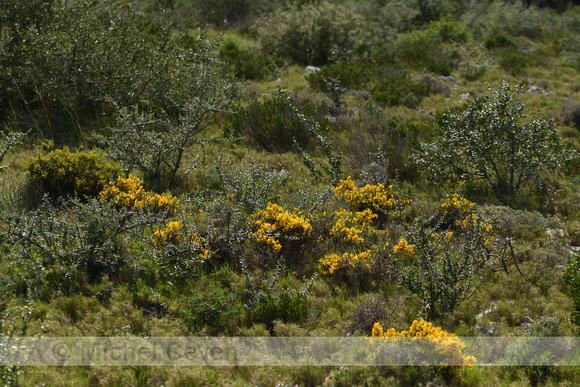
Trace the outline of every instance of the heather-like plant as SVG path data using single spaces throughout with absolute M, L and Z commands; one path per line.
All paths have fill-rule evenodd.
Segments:
M 459 111 L 449 110 L 440 115 L 438 121 L 440 135 L 430 142 L 421 144 L 421 151 L 415 155 L 416 162 L 435 177 L 457 179 L 465 182 L 484 181 L 502 204 L 514 204 L 518 199 L 518 194 L 525 185 L 545 172 L 553 172 L 564 162 L 576 157 L 577 152 L 564 144 L 557 132 L 553 121 L 540 118 L 528 120 L 525 114 L 526 105 L 517 101 L 517 96 L 524 88 L 520 86 L 514 88 L 502 80 L 498 90 L 489 88 L 495 95 L 494 99 L 488 96 L 477 98 Z

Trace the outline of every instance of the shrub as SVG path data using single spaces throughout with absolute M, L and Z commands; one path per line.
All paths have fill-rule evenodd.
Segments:
M 436 22 L 432 22 L 426 30 L 416 30 L 405 35 L 401 43 L 401 49 L 403 57 L 416 66 L 425 66 L 431 71 L 445 75 L 449 75 L 458 65 L 460 57 L 455 47 L 457 45 L 467 42 L 470 37 L 470 33 L 466 24 L 454 22 L 447 19 L 443 19 Z
M 456 335 L 434 326 L 430 323 L 424 320 L 415 320 L 409 328 L 409 330 L 397 332 L 393 327 L 384 332 L 379 322 L 376 322 L 372 330 L 372 336 L 368 340 L 368 344 L 372 357 L 376 358 L 381 355 L 381 349 L 380 344 L 392 342 L 399 338 L 414 338 L 415 340 L 409 340 L 399 341 L 402 345 L 414 343 L 420 344 L 403 355 L 411 357 L 404 360 L 415 366 L 425 364 L 420 361 L 426 361 L 427 364 L 431 364 L 435 361 L 443 372 L 445 377 L 457 378 L 460 368 L 465 367 L 472 368 L 476 361 L 475 357 L 463 355 L 462 350 L 467 347 Z M 419 362 L 414 361 L 413 357 L 418 355 Z
M 286 323 L 304 323 L 308 314 L 309 306 L 306 293 L 300 292 L 295 292 L 287 290 L 274 294 L 269 289 L 263 289 L 257 301 L 257 303 L 253 312 L 256 320 L 259 322 L 264 323 L 267 329 L 272 332 L 274 327 L 274 320 L 281 320 Z
M 447 111 L 437 117 L 440 134 L 431 143 L 421 143 L 421 151 L 414 156 L 419 165 L 437 177 L 449 177 L 468 182 L 481 180 L 490 187 L 498 200 L 504 204 L 513 204 L 517 202 L 517 195 L 524 186 L 543 172 L 556 170 L 562 162 L 576 157 L 576 152 L 563 144 L 555 128 L 555 122 L 540 118 L 522 122 L 525 118 L 525 104 L 517 102 L 516 97 L 524 88 L 516 87 L 514 91 L 505 81 L 500 84 L 499 90 L 490 89 L 496 95 L 493 99 L 489 97 L 477 98 L 459 111 Z
M 296 259 L 302 255 L 302 247 L 305 242 L 312 232 L 312 227 L 309 221 L 297 209 L 292 213 L 285 210 L 280 206 L 269 202 L 266 209 L 259 211 L 252 216 L 252 220 L 256 231 L 249 237 L 255 237 L 258 244 L 276 254 L 279 254 L 284 257 L 287 263 L 296 267 L 302 263 Z
M 365 35 L 362 18 L 345 7 L 325 2 L 321 2 L 317 4 L 310 4 L 297 8 L 281 9 L 257 25 L 257 29 L 263 52 L 275 56 L 284 57 L 303 65 L 313 65 L 320 66 L 339 61 L 351 59 L 361 47 Z
M 494 240 L 492 226 L 484 222 L 473 208 L 473 204 L 453 195 L 442 201 L 440 207 L 430 219 L 417 218 L 394 249 L 395 258 L 401 283 L 415 294 L 425 298 L 429 306 L 427 313 L 429 317 L 439 317 L 451 312 L 464 300 L 470 297 L 485 279 L 480 271 L 488 268 L 493 263 L 490 254 Z M 451 225 L 445 222 L 455 218 Z
M 286 96 L 282 91 L 263 101 L 252 102 L 247 108 L 238 108 L 231 117 L 231 126 L 229 130 L 231 134 L 248 136 L 261 147 L 270 152 L 284 152 L 295 148 L 296 144 L 303 149 L 311 148 L 314 144 L 313 137 L 308 127 L 302 119 L 296 115 L 293 105 L 297 105 L 297 110 L 306 115 L 315 117 L 324 122 L 327 120 L 323 117 L 328 108 L 323 104 L 319 105 L 307 100 L 296 101 L 294 98 Z
M 96 197 L 103 189 L 108 182 L 116 178 L 120 172 L 120 167 L 112 161 L 106 158 L 103 152 L 99 150 L 84 151 L 80 150 L 75 152 L 65 147 L 61 149 L 56 149 L 49 152 L 43 151 L 38 155 L 27 160 L 26 171 L 28 181 L 31 186 L 42 195 L 47 193 L 54 199 L 61 197 L 66 198 L 76 196 L 80 197 L 85 196 Z
M 123 178 L 119 177 L 114 183 L 109 183 L 99 194 L 99 198 L 104 201 L 110 202 L 114 204 L 116 208 L 124 207 L 130 209 L 136 209 L 143 208 L 154 213 L 166 213 L 172 216 L 176 212 L 180 201 L 175 197 L 169 194 L 157 194 L 144 189 L 142 180 L 130 174 L 128 178 Z
M 234 68 L 236 77 L 249 80 L 258 80 L 266 78 L 270 71 L 268 64 L 268 59 L 264 56 L 253 53 L 243 46 L 242 42 L 233 35 L 226 35 L 221 44 L 219 50 L 220 59 L 221 58 L 229 62 Z

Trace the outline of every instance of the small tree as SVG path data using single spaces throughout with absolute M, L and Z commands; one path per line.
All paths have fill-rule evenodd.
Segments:
M 514 88 L 503 80 L 499 86 L 499 90 L 490 89 L 495 97 L 486 96 L 476 99 L 460 110 L 448 110 L 438 117 L 440 135 L 430 142 L 421 144 L 421 150 L 414 156 L 417 163 L 436 177 L 457 179 L 465 182 L 484 181 L 490 188 L 499 201 L 504 204 L 511 204 L 522 187 L 531 180 L 544 172 L 557 170 L 561 163 L 576 157 L 576 150 L 566 149 L 557 132 L 553 121 L 540 118 L 526 120 L 525 110 L 526 104 L 518 102 L 516 98 L 523 89 L 522 85 Z

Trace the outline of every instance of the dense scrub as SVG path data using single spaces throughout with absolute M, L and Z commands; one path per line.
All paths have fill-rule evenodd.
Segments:
M 368 356 L 380 359 L 388 354 L 372 346 L 384 340 L 421 337 L 442 345 L 439 355 L 458 364 L 436 363 L 426 371 L 416 367 L 211 367 L 71 367 L 62 372 L 49 367 L 1 367 L 0 374 L 5 385 L 70 384 L 257 384 L 274 385 L 445 384 L 578 383 L 578 371 L 564 367 L 478 367 L 461 337 L 484 335 L 519 337 L 575 336 L 580 322 L 580 191 L 579 186 L 580 8 L 567 1 L 407 1 L 168 1 L 161 9 L 157 2 L 7 0 L 0 11 L 0 336 L 257 336 L 368 336 Z

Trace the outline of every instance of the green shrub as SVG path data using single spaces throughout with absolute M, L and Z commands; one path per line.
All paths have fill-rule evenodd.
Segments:
M 362 46 L 365 34 L 363 21 L 361 17 L 347 8 L 326 2 L 321 2 L 317 4 L 309 4 L 301 7 L 279 10 L 257 25 L 257 29 L 263 52 L 275 56 L 287 58 L 299 64 L 320 66 L 339 61 L 351 59 Z
M 437 123 L 441 134 L 431 142 L 421 144 L 421 151 L 415 155 L 415 159 L 421 167 L 431 172 L 431 176 L 438 177 L 454 178 L 468 183 L 480 181 L 490 187 L 497 199 L 503 204 L 514 204 L 519 201 L 518 194 L 529 183 L 545 172 L 557 170 L 562 162 L 576 158 L 578 153 L 570 146 L 565 145 L 556 131 L 554 122 L 541 118 L 525 121 L 525 111 L 526 105 L 517 101 L 517 95 L 523 91 L 523 86 L 513 88 L 503 80 L 498 90 L 490 89 L 495 95 L 494 99 L 488 96 L 476 99 L 459 109 L 450 110 L 438 115 Z
M 402 57 L 417 67 L 425 66 L 428 70 L 445 75 L 449 75 L 458 65 L 460 57 L 458 52 L 456 46 L 467 42 L 470 38 L 470 31 L 466 24 L 454 22 L 447 19 L 443 19 L 436 22 L 432 22 L 426 30 L 416 30 L 404 35 L 401 44 Z
M 306 294 L 285 290 L 275 294 L 271 291 L 265 288 L 258 299 L 256 306 L 254 310 L 255 320 L 265 324 L 266 328 L 272 332 L 275 320 L 281 320 L 286 323 L 301 323 L 305 322 L 309 310 L 309 306 Z
M 500 34 L 497 34 L 486 39 L 485 42 L 485 47 L 489 49 L 493 48 L 516 47 L 517 47 L 517 44 L 512 40 L 511 39 Z
M 236 77 L 249 80 L 258 80 L 266 78 L 270 72 L 268 65 L 268 59 L 261 55 L 250 52 L 247 48 L 243 46 L 242 42 L 233 35 L 226 35 L 221 44 L 219 50 L 219 54 L 221 58 L 226 60 L 234 67 Z
M 401 104 L 410 108 L 414 108 L 419 105 L 424 96 L 427 95 L 427 87 L 421 83 L 413 82 L 404 70 L 399 68 L 394 68 L 385 72 L 383 76 L 378 79 L 372 90 L 373 99 L 380 104 L 384 106 L 393 106 Z
M 103 152 L 99 150 L 83 151 L 71 151 L 67 147 L 47 152 L 43 151 L 37 156 L 29 158 L 26 165 L 26 171 L 28 182 L 34 190 L 42 195 L 47 193 L 54 199 L 60 197 L 67 198 L 76 196 L 80 197 L 85 196 L 96 197 L 110 181 L 117 178 L 121 170 L 118 164 L 106 158 Z
M 247 136 L 268 152 L 283 152 L 295 149 L 295 144 L 304 149 L 311 148 L 314 144 L 312 136 L 307 126 L 295 113 L 291 105 L 296 104 L 300 112 L 308 116 L 313 116 L 325 122 L 324 115 L 328 108 L 323 104 L 317 104 L 308 100 L 301 100 L 297 101 L 291 97 L 286 97 L 283 93 L 279 93 L 262 101 L 254 101 L 247 108 L 237 108 L 231 116 L 230 127 L 227 133 L 239 136 Z

